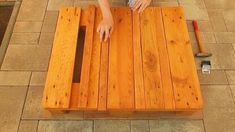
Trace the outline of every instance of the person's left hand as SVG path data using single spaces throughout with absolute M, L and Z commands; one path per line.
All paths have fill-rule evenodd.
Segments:
M 134 10 L 138 10 L 139 13 L 143 12 L 146 7 L 150 5 L 151 1 L 152 0 L 134 0 L 134 2 L 130 2 L 129 5 L 132 9 L 132 10 L 136 11 Z

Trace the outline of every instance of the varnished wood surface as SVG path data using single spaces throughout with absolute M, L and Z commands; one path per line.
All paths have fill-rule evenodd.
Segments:
M 80 11 L 79 8 L 67 8 L 76 11 L 79 15 L 81 12 L 81 17 L 65 14 L 63 8 L 60 12 L 60 16 L 69 17 L 76 17 L 70 20 L 77 20 L 71 25 L 78 30 L 78 25 L 82 26 L 86 29 L 81 72 L 80 82 L 71 82 L 74 73 L 71 72 L 74 62 L 75 49 L 66 50 L 66 49 L 57 48 L 60 44 L 61 35 L 55 37 L 53 50 L 48 73 L 44 94 L 43 103 L 45 108 L 53 109 L 70 110 L 101 111 L 99 112 L 110 111 L 187 111 L 200 110 L 202 107 L 202 98 L 191 45 L 188 34 L 184 13 L 182 7 L 148 7 L 141 15 L 126 7 L 118 7 L 112 8 L 112 12 L 114 20 L 114 29 L 109 41 L 100 43 L 99 34 L 95 32 L 97 27 L 102 18 L 101 10 L 92 6 Z M 64 45 L 70 45 L 74 43 L 78 36 L 77 31 L 71 32 L 67 34 L 66 29 L 58 30 L 62 28 L 68 28 L 59 19 L 56 34 L 62 34 L 66 37 L 72 34 L 77 36 L 68 39 L 63 38 Z M 70 68 L 63 77 L 65 83 L 57 82 L 55 79 L 60 72 L 57 67 L 64 69 Z M 61 55 L 66 56 L 68 60 L 58 59 Z M 55 105 L 55 101 L 63 102 L 63 105 Z M 66 98 L 61 97 L 64 93 L 68 93 Z M 67 64 L 70 59 L 73 63 Z M 72 48 L 77 48 L 75 43 Z M 54 82 L 57 87 L 53 88 Z

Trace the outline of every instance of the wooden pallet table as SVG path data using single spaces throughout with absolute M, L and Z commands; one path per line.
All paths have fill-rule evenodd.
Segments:
M 96 29 L 102 17 L 100 10 L 93 5 L 86 9 L 82 9 L 78 7 L 65 7 L 60 10 L 53 46 L 42 102 L 44 108 L 51 110 L 73 110 L 105 112 L 116 111 L 128 111 L 132 112 L 139 111 L 189 111 L 200 110 L 202 107 L 202 98 L 191 45 L 187 29 L 185 18 L 182 7 L 148 7 L 141 15 L 126 7 L 120 7 L 112 8 L 115 26 L 110 39 L 106 42 L 100 42 L 98 33 L 96 33 Z M 82 28 L 85 35 L 84 43 L 77 43 L 83 39 L 78 37 Z M 77 72 L 75 62 L 80 61 L 81 68 L 81 72 Z M 76 58 L 77 54 L 82 54 L 81 59 Z M 79 76 L 76 82 L 74 79 L 75 75 Z

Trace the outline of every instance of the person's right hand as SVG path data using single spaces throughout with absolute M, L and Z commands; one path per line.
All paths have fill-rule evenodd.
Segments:
M 108 17 L 106 18 L 105 18 L 102 20 L 97 28 L 97 31 L 100 35 L 100 41 L 102 42 L 104 40 L 106 42 L 113 30 L 113 26 L 114 24 L 113 19 L 112 17 Z

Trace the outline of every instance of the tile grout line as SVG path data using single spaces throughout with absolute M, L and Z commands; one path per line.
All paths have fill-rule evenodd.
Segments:
M 12 69 L 0 69 L 0 71 L 5 72 L 47 72 L 48 70 L 49 69 L 44 70 L 40 70 L 26 69 L 20 70 L 14 69 L 10 70 Z
M 227 86 L 229 86 L 230 92 L 234 105 L 235 105 L 235 102 L 234 95 L 231 88 L 230 84 Z
M 32 74 L 32 72 L 30 72 L 30 75 L 27 87 L 24 100 L 22 107 L 21 113 L 20 116 L 18 125 L 17 130 L 17 132 L 19 131 L 20 125 L 22 118 L 23 112 L 25 107 L 26 101 L 28 94 L 29 88 L 30 86 L 29 85 L 31 80 Z
M 47 0 L 47 2 L 44 14 L 42 22 L 42 24 L 39 34 L 39 39 L 37 43 L 37 45 L 39 45 L 41 38 L 42 32 L 43 34 L 42 30 L 45 23 L 45 21 L 46 15 L 48 11 L 47 10 L 49 3 L 50 0 Z
M 92 120 L 92 132 L 95 132 L 95 127 L 94 129 L 95 125 L 95 120 Z
M 228 77 L 227 73 L 225 72 L 229 70 L 224 70 L 228 84 L 229 89 L 230 93 L 231 96 L 234 104 L 235 104 L 235 100 L 234 95 L 233 93 L 230 85 L 234 85 L 230 83 Z
M 147 120 L 148 126 L 148 132 L 150 132 L 150 125 L 149 120 Z
M 50 118 L 46 118 L 48 117 L 43 118 L 39 117 L 36 117 L 32 118 L 24 118 L 20 120 L 29 121 L 36 121 L 34 120 L 43 121 L 87 121 L 91 120 L 91 121 L 95 119 L 87 119 L 85 120 L 81 118 L 82 119 L 77 118 L 79 119 L 74 118 L 76 119 L 72 119 L 60 118 L 52 118 L 54 117 Z
M 204 131 L 206 132 L 206 127 L 204 119 L 204 115 L 203 114 L 203 119 L 202 119 Z
M 131 131 L 132 129 L 132 120 L 130 120 L 129 123 L 130 128 L 130 132 L 133 132 Z
M 41 120 L 37 120 L 37 123 L 36 132 L 38 132 L 39 125 L 39 121 Z
M 226 32 L 229 32 L 228 27 L 225 20 L 224 15 L 224 10 L 226 9 L 222 9 L 222 15 L 223 21 L 225 25 L 226 29 Z

